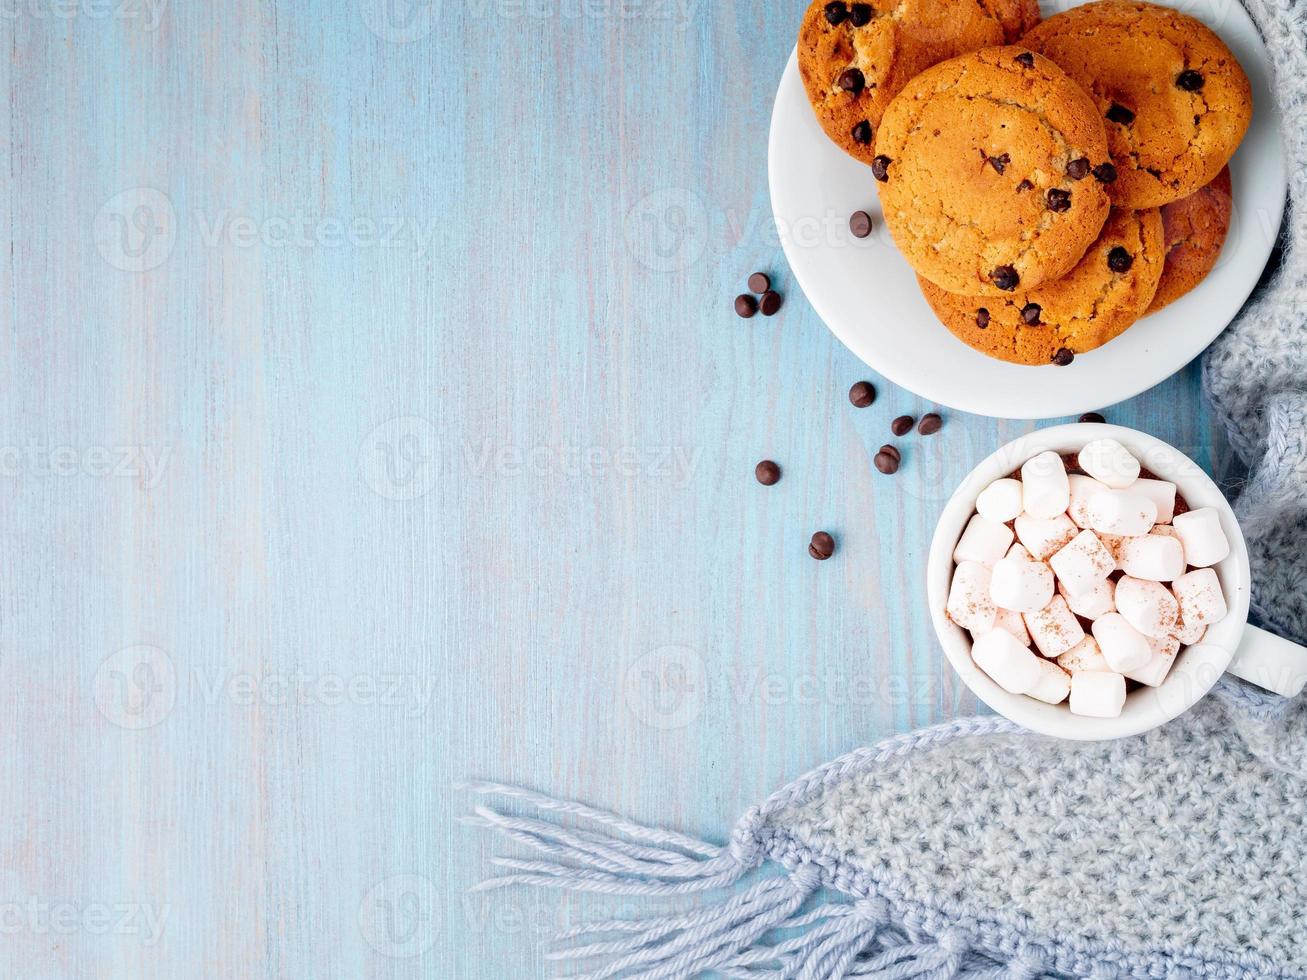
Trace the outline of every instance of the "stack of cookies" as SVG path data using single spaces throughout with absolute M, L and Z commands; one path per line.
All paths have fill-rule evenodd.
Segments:
M 922 292 L 940 320 L 960 339 L 990 356 L 1022 364 L 1062 366 L 1119 335 L 1142 316 L 1175 300 L 1201 281 L 1215 263 L 1232 216 L 1228 162 L 1244 136 L 1252 112 L 1249 82 L 1222 39 L 1200 22 L 1165 6 L 1122 0 L 1097 0 L 1040 22 L 1035 0 L 885 0 L 854 4 L 817 1 L 808 9 L 798 41 L 799 68 L 810 101 L 825 132 L 852 156 L 868 164 L 879 189 L 886 225 L 918 276 Z

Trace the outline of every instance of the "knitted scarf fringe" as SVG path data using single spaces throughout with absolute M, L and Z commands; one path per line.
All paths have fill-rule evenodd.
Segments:
M 838 980 L 847 976 L 880 980 L 954 980 L 966 968 L 968 977 L 1023 978 L 1038 975 L 1018 957 L 1005 967 L 973 952 L 963 929 L 942 929 L 936 936 L 895 922 L 888 902 L 874 896 L 827 902 L 803 910 L 827 882 L 829 864 L 814 857 L 720 901 L 692 911 L 592 923 L 563 932 L 545 958 L 571 967 L 576 980 L 667 980 L 694 976 L 709 971 L 740 980 Z M 614 895 L 681 896 L 730 887 L 766 863 L 763 842 L 766 818 L 777 810 L 830 787 L 856 771 L 926 745 L 964 735 L 1016 731 L 1016 727 L 1001 718 L 961 719 L 855 751 L 795 781 L 746 814 L 723 847 L 675 832 L 643 826 L 611 812 L 506 785 L 479 781 L 461 787 L 479 796 L 496 796 L 536 810 L 538 815 L 515 815 L 481 804 L 462 822 L 492 831 L 547 856 L 548 860 L 498 857 L 491 863 L 507 872 L 474 886 L 474 892 L 521 885 Z
M 1021 734 L 1021 728 L 1003 718 L 989 716 L 954 720 L 855 750 L 795 780 L 743 815 L 725 845 L 716 845 L 673 831 L 647 827 L 605 810 L 498 783 L 472 782 L 460 787 L 480 797 L 495 797 L 534 814 L 511 814 L 490 805 L 477 805 L 463 821 L 529 847 L 544 858 L 497 857 L 492 864 L 506 872 L 474 886 L 476 892 L 521 885 L 621 896 L 682 897 L 739 886 L 745 877 L 768 868 L 755 883 L 692 910 L 586 923 L 559 934 L 545 958 L 562 966 L 575 980 L 678 980 L 710 972 L 735 980 L 962 980 L 1032 980 L 1045 977 L 1110 978 L 1219 978 L 1223 980 L 1275 980 L 1292 977 L 1256 953 L 1233 952 L 1211 960 L 1182 951 L 1130 952 L 1116 943 L 1033 936 L 1009 922 L 983 921 L 957 908 L 919 906 L 828 850 L 800 842 L 769 819 L 899 757 L 967 737 Z M 1242 688 L 1221 683 L 1217 696 L 1244 706 Z
M 893 926 L 887 902 L 875 899 L 824 903 L 805 913 L 800 909 L 822 886 L 822 868 L 809 862 L 786 874 L 769 877 L 716 904 L 689 912 L 591 923 L 560 934 L 555 940 L 565 944 L 546 953 L 546 959 L 578 967 L 588 961 L 601 961 L 568 975 L 580 980 L 666 980 L 693 976 L 712 970 L 730 978 L 820 980 L 861 977 L 883 980 L 951 980 L 959 976 L 969 945 L 960 931 L 914 942 Z M 512 872 L 480 883 L 475 892 L 519 884 L 622 895 L 683 895 L 731 886 L 764 862 L 758 848 L 718 847 L 677 834 L 636 824 L 601 810 L 499 784 L 477 783 L 464 787 L 478 794 L 503 796 L 603 827 L 604 831 L 565 828 L 530 817 L 511 816 L 481 805 L 463 822 L 490 829 L 551 856 L 553 861 L 495 858 L 494 865 Z M 790 935 L 782 940 L 766 941 L 772 933 Z

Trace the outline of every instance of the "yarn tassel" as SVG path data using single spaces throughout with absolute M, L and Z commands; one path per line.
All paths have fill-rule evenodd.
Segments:
M 817 875 L 810 870 L 785 877 L 767 879 L 728 901 L 679 916 L 655 920 L 649 929 L 618 942 L 576 946 L 547 954 L 550 959 L 572 962 L 598 955 L 609 955 L 628 950 L 597 969 L 581 975 L 586 980 L 605 980 L 620 976 L 635 980 L 665 980 L 693 976 L 719 967 L 792 917 L 818 886 Z
M 600 828 L 569 828 L 531 817 L 507 815 L 485 806 L 475 807 L 474 815 L 463 820 L 470 825 L 493 829 L 556 860 L 547 861 L 497 857 L 491 863 L 512 872 L 480 883 L 475 891 L 520 884 L 613 894 L 658 896 L 687 894 L 731 885 L 752 868 L 751 856 L 730 847 L 717 847 L 675 832 L 642 826 L 612 813 L 573 802 L 556 800 L 522 789 L 490 783 L 475 783 L 464 786 L 472 792 L 504 796 Z
M 962 933 L 946 933 L 936 942 L 912 942 L 891 925 L 890 913 L 884 901 L 865 899 L 856 902 L 829 904 L 782 928 L 820 923 L 806 933 L 773 946 L 754 946 L 734 959 L 720 972 L 733 980 L 833 980 L 855 977 L 883 980 L 951 980 L 960 975 L 970 945 Z
M 720 902 L 691 911 L 585 924 L 556 937 L 567 945 L 546 953 L 546 958 L 576 967 L 591 962 L 575 980 L 675 980 L 713 971 L 735 980 L 839 980 L 851 976 L 880 980 L 952 980 L 960 974 L 969 945 L 962 933 L 946 933 L 935 942 L 906 936 L 893 926 L 888 906 L 880 899 L 825 903 L 805 913 L 802 908 L 822 885 L 819 867 L 805 862 L 786 875 L 769 877 Z M 674 832 L 639 825 L 610 812 L 494 783 L 474 783 L 464 787 L 480 795 L 497 795 L 525 803 L 551 816 L 567 817 L 576 826 L 564 826 L 536 816 L 510 815 L 479 805 L 466 823 L 493 830 L 544 854 L 549 860 L 498 857 L 492 863 L 510 872 L 473 887 L 476 891 L 521 884 L 612 894 L 661 896 L 689 894 L 732 886 L 761 863 L 758 812 L 744 818 L 727 846 L 717 846 Z

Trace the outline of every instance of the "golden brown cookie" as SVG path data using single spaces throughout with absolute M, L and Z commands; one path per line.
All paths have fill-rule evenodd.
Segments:
M 917 272 L 945 290 L 966 295 L 1000 295 L 1018 288 L 1031 288 L 1069 273 L 1101 230 L 1111 205 L 1105 187 L 1091 172 L 1108 158 L 1104 125 L 1088 95 L 1051 61 L 1022 47 L 988 48 L 938 64 L 910 81 L 884 114 L 871 170 L 879 182 L 885 221 L 897 245 Z
M 1014 41 L 1040 20 L 1037 0 L 876 0 L 868 3 L 816 0 L 809 7 L 801 25 L 798 42 L 798 66 L 810 102 L 825 133 L 847 153 L 870 164 L 874 134 L 889 103 L 909 80 L 930 66 L 964 52 Z
M 923 278 L 918 278 L 924 295 L 943 324 L 968 345 L 995 358 L 1028 365 L 1069 364 L 1075 355 L 1096 348 L 1119 335 L 1140 317 L 1152 299 L 1161 275 L 1164 259 L 1162 220 L 1158 208 L 1141 211 L 1114 208 L 1097 241 L 1067 276 L 1031 290 L 1022 289 L 1001 298 L 962 296 L 945 292 Z
M 1149 313 L 1160 309 L 1187 293 L 1203 280 L 1216 264 L 1228 232 L 1232 211 L 1231 174 L 1226 166 L 1212 183 L 1187 197 L 1161 208 L 1166 252 L 1165 263 L 1157 292 L 1149 308 Z
M 1053 59 L 1090 93 L 1106 123 L 1117 178 L 1111 189 L 1114 205 L 1135 208 L 1156 207 L 1184 198 L 1212 181 L 1236 150 L 1251 120 L 1252 98 L 1248 78 L 1230 50 L 1218 36 L 1198 20 L 1170 8 L 1124 0 L 1101 0 L 1060 13 L 1033 29 L 1021 42 Z

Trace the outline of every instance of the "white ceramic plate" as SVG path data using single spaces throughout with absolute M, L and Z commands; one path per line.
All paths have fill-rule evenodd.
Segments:
M 1272 250 L 1284 210 L 1287 177 L 1280 137 L 1280 115 L 1272 98 L 1269 56 L 1246 10 L 1234 0 L 1175 1 L 1170 3 L 1209 24 L 1233 50 L 1251 80 L 1255 111 L 1246 138 L 1231 163 L 1234 209 L 1230 232 L 1215 270 L 1194 290 L 1163 310 L 1144 318 L 1106 346 L 1079 356 L 1068 368 L 1020 366 L 992 359 L 966 346 L 940 324 L 919 292 L 914 274 L 885 229 L 870 169 L 845 154 L 823 134 L 807 102 L 793 52 L 783 75 L 774 106 L 769 142 L 769 181 L 773 209 L 785 255 L 804 293 L 832 332 L 874 371 L 927 399 L 963 411 L 1003 418 L 1040 419 L 1076 414 L 1122 401 L 1162 381 L 1192 360 L 1227 326 L 1254 287 Z M 876 223 L 873 235 L 860 241 L 848 232 L 848 217 L 856 210 L 866 210 Z M 1079 4 L 1060 0 L 1060 9 Z

